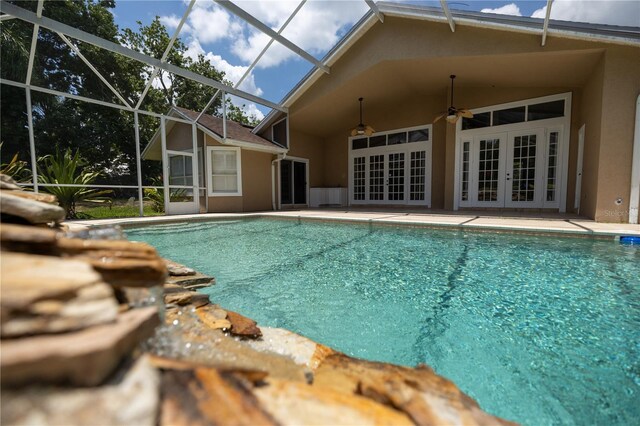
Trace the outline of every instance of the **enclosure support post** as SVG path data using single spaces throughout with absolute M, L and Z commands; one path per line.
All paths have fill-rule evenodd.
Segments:
M 198 174 L 199 168 L 199 163 L 197 141 L 197 127 L 195 123 L 192 126 L 192 139 L 193 153 L 194 153 L 192 161 L 192 176 L 193 182 L 194 200 L 198 208 L 198 214 L 200 211 L 200 206 L 199 183 L 199 178 Z
M 170 193 L 168 171 L 168 166 L 166 148 L 166 129 L 165 118 L 163 115 L 160 120 L 161 126 L 161 137 L 162 159 L 163 182 L 164 202 L 165 215 L 168 215 L 170 197 Z
M 226 100 L 227 100 L 226 96 L 226 92 L 222 91 L 222 99 L 223 119 L 223 139 L 224 143 L 226 143 L 227 135 L 227 111 Z
M 139 128 L 139 116 L 137 110 L 134 114 L 135 141 L 136 147 L 136 153 L 137 175 L 138 192 L 139 204 L 139 215 L 140 217 L 144 216 L 143 193 L 142 182 L 141 159 L 140 141 Z
M 36 156 L 33 123 L 32 105 L 31 98 L 31 92 L 29 87 L 25 87 L 26 100 L 26 104 L 28 124 L 29 137 L 31 162 L 32 176 L 33 188 L 35 193 L 39 193 L 38 182 Z

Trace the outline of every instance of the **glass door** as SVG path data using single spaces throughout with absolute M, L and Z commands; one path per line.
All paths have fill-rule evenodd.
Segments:
M 308 161 L 304 160 L 283 160 L 279 162 L 280 168 L 280 207 L 291 208 L 295 206 L 303 206 L 308 205 L 307 197 L 308 191 Z
M 543 202 L 542 195 L 544 170 L 543 166 L 544 158 L 544 150 L 543 131 L 538 129 L 519 132 L 510 132 L 507 149 L 507 161 L 505 197 L 505 207 L 516 208 L 533 208 L 542 207 Z
M 165 155 L 167 171 L 167 179 L 164 191 L 165 195 L 165 206 L 166 214 L 191 214 L 199 212 L 199 207 L 198 198 L 194 196 L 194 175 L 198 176 L 197 166 L 192 152 L 166 150 Z
M 504 159 L 505 139 L 505 134 L 496 134 L 498 135 L 477 136 L 474 141 L 474 154 L 476 170 L 473 188 L 475 189 L 471 195 L 472 202 L 479 207 L 504 207 L 504 173 L 505 163 Z
M 387 153 L 387 168 L 386 191 L 387 195 L 385 200 L 394 204 L 400 204 L 406 201 L 405 192 L 405 152 Z
M 369 155 L 369 183 L 368 200 L 380 202 L 385 200 L 385 154 Z

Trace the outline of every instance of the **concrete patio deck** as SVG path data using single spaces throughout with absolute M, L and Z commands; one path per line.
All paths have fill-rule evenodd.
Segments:
M 83 220 L 66 222 L 74 226 L 117 225 L 124 227 L 134 227 L 165 223 L 264 217 L 287 219 L 357 222 L 384 225 L 418 226 L 464 230 L 515 232 L 614 238 L 621 235 L 640 236 L 640 225 L 604 223 L 600 223 L 573 215 L 544 214 L 534 215 L 515 212 L 451 212 L 383 210 L 370 211 L 359 209 L 314 209 L 260 212 L 252 213 L 217 213 L 182 215 L 93 220 Z

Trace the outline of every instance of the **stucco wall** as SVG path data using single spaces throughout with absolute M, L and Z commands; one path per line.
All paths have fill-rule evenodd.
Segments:
M 457 107 L 474 108 L 568 92 L 572 92 L 572 109 L 570 139 L 567 178 L 566 212 L 573 212 L 576 181 L 578 130 L 586 122 L 586 132 L 582 186 L 581 214 L 603 221 L 627 221 L 635 101 L 640 89 L 640 48 L 548 37 L 546 46 L 542 47 L 539 35 L 534 35 L 459 26 L 453 35 L 447 25 L 409 19 L 389 18 L 382 24 L 377 24 L 357 42 L 332 66 L 330 74 L 323 75 L 290 106 L 291 152 L 303 150 L 301 144 L 309 143 L 307 158 L 318 165 L 324 163 L 322 186 L 348 186 L 348 128 L 357 122 L 357 108 L 354 99 L 365 96 L 365 122 L 382 131 L 428 123 L 448 106 L 448 88 L 442 83 L 450 73 L 458 74 L 455 103 Z M 455 127 L 439 121 L 433 128 L 432 208 L 453 209 L 455 161 Z M 301 137 L 297 131 L 303 128 L 318 138 L 308 134 Z M 621 206 L 614 205 L 617 197 L 624 199 Z
M 604 71 L 604 56 L 590 78 L 583 91 L 583 95 L 581 104 L 582 108 L 582 121 L 585 125 L 582 184 L 580 203 L 580 213 L 589 217 L 595 217 L 598 191 L 598 184 L 600 153 L 600 145 L 602 110 L 602 94 Z
M 309 187 L 321 187 L 326 186 L 325 177 L 325 164 L 327 158 L 322 139 L 299 130 L 294 130 L 290 129 L 290 139 L 298 142 L 294 146 L 293 144 L 287 154 L 287 157 L 297 157 L 309 160 Z
M 596 221 L 611 222 L 628 222 L 629 212 L 629 200 L 636 100 L 640 91 L 640 49 L 635 49 L 628 47 L 612 47 L 605 52 L 604 73 L 602 92 L 602 116 L 600 134 L 600 144 L 597 201 L 595 216 Z M 616 205 L 616 198 L 622 198 L 622 205 Z
M 208 197 L 208 212 L 240 212 L 263 211 L 272 209 L 271 194 L 272 189 L 271 184 L 271 162 L 275 157 L 269 153 L 241 149 L 242 187 L 242 196 L 236 196 Z M 206 140 L 208 146 L 224 146 L 219 143 L 207 135 Z

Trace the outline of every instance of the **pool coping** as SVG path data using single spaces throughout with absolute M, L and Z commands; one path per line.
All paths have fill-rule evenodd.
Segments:
M 356 223 L 384 226 L 396 226 L 483 232 L 528 234 L 564 237 L 588 237 L 602 239 L 618 239 L 621 235 L 640 236 L 640 225 L 605 223 L 596 222 L 588 219 L 568 218 L 544 218 L 484 216 L 476 214 L 451 214 L 453 215 L 394 212 L 340 211 L 330 210 L 297 210 L 290 211 L 239 213 L 212 213 L 184 215 L 69 221 L 65 222 L 72 228 L 112 225 L 118 225 L 125 229 L 183 222 L 202 222 L 214 220 L 251 219 L 264 218 L 309 221 Z

